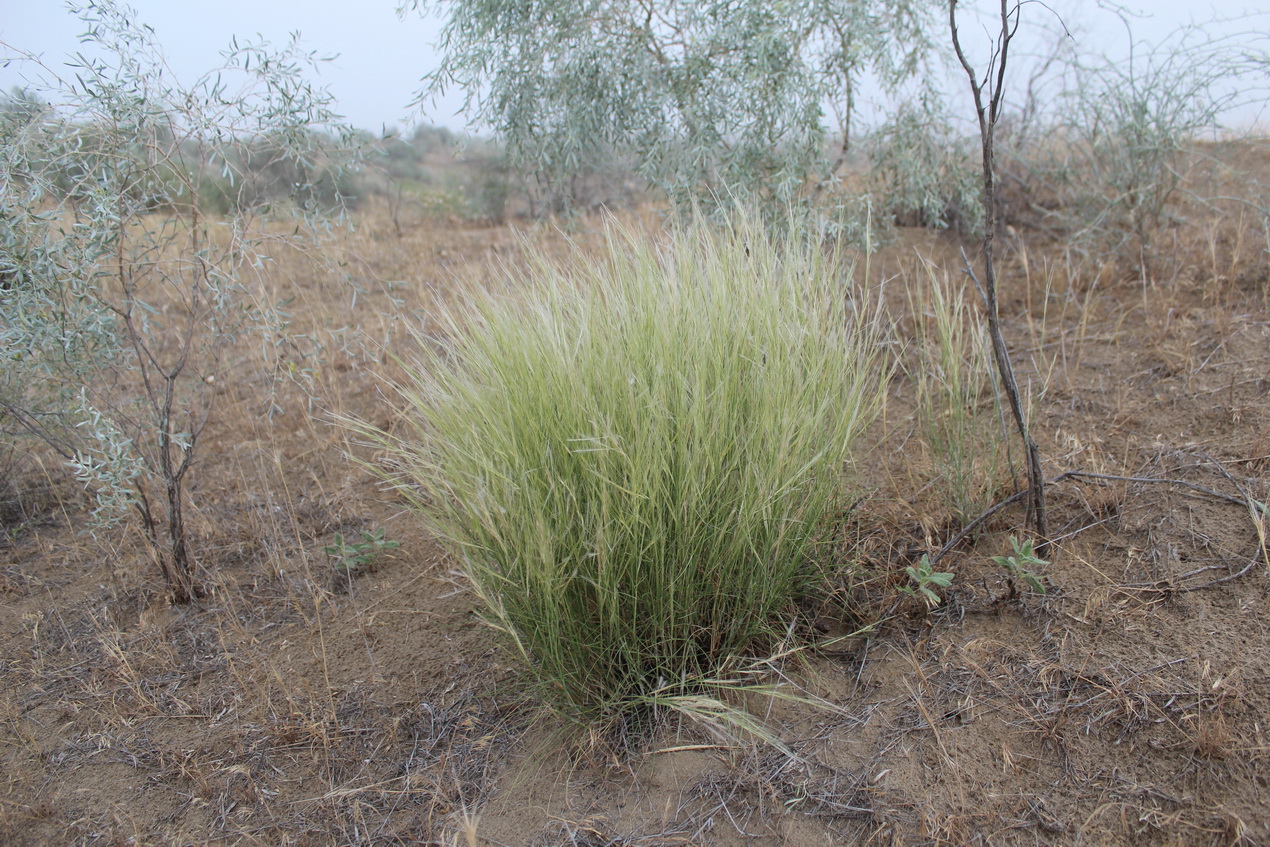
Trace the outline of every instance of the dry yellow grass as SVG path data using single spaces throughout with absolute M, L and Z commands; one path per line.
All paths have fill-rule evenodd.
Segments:
M 398 232 L 385 212 L 370 210 L 314 257 L 284 251 L 252 285 L 267 302 L 289 301 L 290 331 L 285 343 L 234 348 L 216 378 L 217 406 L 189 503 L 208 596 L 185 608 L 170 608 L 138 537 L 124 533 L 103 546 L 76 534 L 87 503 L 57 464 L 37 456 L 22 466 L 25 499 L 6 515 L 0 562 L 0 841 L 10 844 L 916 844 L 1232 844 L 1270 841 L 1267 793 L 1270 635 L 1265 609 L 1270 576 L 1248 509 L 1195 488 L 1270 501 L 1270 294 L 1265 223 L 1233 208 L 1193 209 L 1148 279 L 1132 261 L 1094 264 L 1050 242 L 1017 234 L 1002 280 L 1004 322 L 1021 371 L 1034 385 L 1036 427 L 1050 475 L 1082 469 L 1105 477 L 1066 477 L 1052 492 L 1057 551 L 1046 595 L 1008 599 L 1004 573 L 991 564 L 1020 515 L 1006 510 L 942 562 L 957 577 L 934 614 L 899 598 L 905 568 L 949 538 L 958 525 L 921 460 L 910 388 L 893 381 L 884 418 L 869 436 L 874 496 L 841 517 L 841 556 L 858 564 L 829 597 L 808 599 L 814 627 L 834 636 L 877 622 L 874 635 L 842 642 L 788 672 L 840 709 L 832 714 L 781 703 L 765 715 L 797 755 L 731 747 L 676 725 L 620 756 L 583 743 L 554 748 L 555 728 L 534 723 L 492 634 L 475 620 L 468 591 L 448 560 L 391 496 L 347 459 L 351 446 L 331 418 L 352 413 L 391 432 L 398 413 L 382 382 L 437 304 L 503 279 L 499 267 L 523 260 L 523 237 L 564 255 L 565 234 L 547 225 L 491 226 L 412 219 Z M 900 336 L 909 331 L 902 291 L 882 282 L 931 262 L 956 273 L 959 246 L 948 237 L 908 231 L 869 263 L 870 283 L 890 298 Z M 400 544 L 351 578 L 338 578 L 323 550 L 335 535 L 381 528 Z M 584 218 L 567 231 L 583 247 L 600 237 L 599 221 Z M 1245 167 L 1266 169 L 1262 151 L 1238 151 Z

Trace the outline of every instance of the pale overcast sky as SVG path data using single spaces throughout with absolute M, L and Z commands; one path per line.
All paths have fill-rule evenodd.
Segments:
M 422 75 L 438 63 L 433 45 L 440 25 L 414 13 L 398 18 L 395 0 L 213 0 L 197 4 L 187 0 L 129 0 L 125 4 L 137 10 L 139 20 L 151 27 L 176 75 L 185 82 L 221 64 L 220 54 L 234 37 L 251 40 L 260 35 L 278 47 L 287 44 L 291 32 L 299 31 L 304 48 L 325 56 L 339 54 L 332 62 L 324 64 L 318 79 L 338 99 L 340 112 L 354 125 L 378 131 L 384 124 L 404 124 L 418 116 L 407 109 Z M 0 0 L 0 41 L 13 48 L 39 54 L 50 67 L 64 64 L 63 57 L 79 49 L 77 37 L 84 27 L 61 0 Z M 462 96 L 457 96 L 428 110 L 427 122 L 461 129 L 466 122 L 453 114 L 462 107 Z M 4 90 L 21 81 L 16 67 L 0 68 L 0 85 Z
M 291 32 L 300 31 L 304 46 L 320 54 L 339 56 L 322 70 L 320 80 L 338 99 L 340 110 L 353 125 L 378 131 L 383 125 L 406 124 L 419 116 L 407 109 L 421 75 L 438 64 L 435 42 L 440 24 L 410 13 L 399 19 L 395 0 L 217 0 L 194 4 L 185 0 L 130 0 L 140 20 L 152 26 L 171 66 L 184 81 L 220 64 L 218 54 L 233 37 L 252 38 L 259 34 L 277 45 L 285 44 Z M 0 0 L 0 39 L 8 56 L 14 48 L 39 54 L 55 68 L 79 48 L 76 37 L 83 27 L 59 0 Z M 1216 4 L 1178 0 L 1158 0 L 1152 3 L 1126 2 L 1126 8 L 1150 16 L 1133 24 L 1138 39 L 1156 40 L 1185 23 L 1244 12 L 1250 15 L 1249 24 L 1269 40 L 1264 14 L 1270 11 L 1270 1 Z M 1056 0 L 1050 3 L 1090 46 L 1117 51 L 1127 42 L 1119 18 L 1099 9 L 1095 0 Z M 457 93 L 427 110 L 425 122 L 463 129 L 462 97 Z M 17 65 L 0 68 L 0 86 L 4 89 L 23 82 Z M 1038 3 L 1029 8 L 1030 20 L 1041 20 L 1046 14 Z M 962 27 L 968 41 L 972 29 Z

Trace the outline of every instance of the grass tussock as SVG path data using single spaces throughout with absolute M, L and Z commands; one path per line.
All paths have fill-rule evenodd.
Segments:
M 690 711 L 703 694 L 736 684 L 737 659 L 776 642 L 809 575 L 817 541 L 845 492 L 844 463 L 880 404 L 879 324 L 850 289 L 837 259 L 794 241 L 774 242 L 743 222 L 722 231 L 699 225 L 655 243 L 610 229 L 608 254 L 561 270 L 542 263 L 504 293 L 479 295 L 447 316 L 444 339 L 427 344 L 400 392 L 407 408 L 405 431 L 380 439 L 404 471 L 405 490 L 434 530 L 456 550 L 491 622 L 506 635 L 550 703 L 575 718 L 595 719 L 683 699 Z

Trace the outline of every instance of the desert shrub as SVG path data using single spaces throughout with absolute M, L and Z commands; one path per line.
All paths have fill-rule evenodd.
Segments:
M 874 198 L 874 223 L 955 229 L 966 236 L 981 232 L 984 218 L 981 196 L 982 190 L 976 156 L 978 151 L 965 137 L 957 134 L 944 114 L 936 107 L 910 104 L 902 108 L 868 137 L 865 144 L 871 165 L 869 190 Z
M 1215 20 L 1187 25 L 1154 45 L 1136 40 L 1126 20 L 1131 52 L 1121 59 L 1065 51 L 1054 56 L 1055 79 L 1051 81 L 1048 114 L 1031 116 L 1031 127 L 1007 138 L 999 158 L 1018 207 L 1006 211 L 1009 218 L 1049 230 L 1088 254 L 1130 257 L 1148 267 L 1159 230 L 1177 221 L 1177 203 L 1200 138 L 1222 129 L 1225 116 L 1234 109 L 1265 100 L 1265 72 L 1270 59 L 1254 33 L 1219 34 L 1229 21 Z
M 406 428 L 394 436 L 378 436 L 403 473 L 399 483 L 424 518 L 458 555 L 490 622 L 503 633 L 547 700 L 567 714 L 586 719 L 627 714 L 653 704 L 701 704 L 710 691 L 734 683 L 738 660 L 783 635 L 795 599 L 806 584 L 826 522 L 848 487 L 843 465 L 879 404 L 879 332 L 862 301 L 846 289 L 836 260 L 793 239 L 775 244 L 747 223 L 720 232 L 701 225 L 656 243 L 611 232 L 609 253 L 564 272 L 541 263 L 502 292 L 477 296 L 445 320 L 446 335 L 430 341 L 401 390 Z
M 0 109 L 0 381 L 0 440 L 33 439 L 58 452 L 95 499 L 90 531 L 103 532 L 130 517 L 137 521 L 175 601 L 187 601 L 198 592 L 196 558 L 185 524 L 186 488 L 213 406 L 222 357 L 243 334 L 269 329 L 263 337 L 282 338 L 281 315 L 249 287 L 249 270 L 268 260 L 265 250 L 315 233 L 328 203 L 338 212 L 339 190 L 329 183 L 355 161 L 356 147 L 334 119 L 330 96 L 304 79 L 312 58 L 292 44 L 277 50 L 265 43 L 235 43 L 224 55 L 226 65 L 186 85 L 174 79 L 150 30 L 126 6 L 104 1 L 78 7 L 86 52 L 74 57 L 75 78 L 68 81 L 34 57 L 6 51 L 5 57 L 41 81 L 32 94 L 10 95 Z M 287 201 L 274 200 L 266 182 L 275 178 L 287 183 Z M 284 228 L 272 227 L 267 215 L 285 211 L 290 219 Z

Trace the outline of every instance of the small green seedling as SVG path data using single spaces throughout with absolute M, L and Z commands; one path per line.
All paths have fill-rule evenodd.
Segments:
M 991 557 L 992 561 L 1002 567 L 1009 575 L 1012 597 L 1015 592 L 1014 587 L 1014 579 L 1021 579 L 1039 594 L 1046 594 L 1046 589 L 1041 578 L 1033 569 L 1039 566 L 1048 566 L 1049 562 L 1036 556 L 1032 540 L 1026 539 L 1021 543 L 1012 535 L 1009 540 L 1013 550 L 1012 555 Z
M 385 539 L 385 530 L 381 528 L 373 532 L 361 530 L 361 541 L 346 540 L 342 533 L 335 533 L 334 544 L 324 547 L 324 552 L 334 560 L 334 567 L 337 572 L 351 574 L 368 564 L 381 552 L 397 548 L 400 542 Z
M 940 588 L 949 588 L 954 574 L 946 572 L 935 572 L 928 554 L 923 554 L 917 568 L 910 566 L 905 569 L 908 576 L 915 583 L 917 587 L 903 586 L 899 589 L 906 594 L 920 597 L 931 610 L 941 603 L 941 597 L 933 590 L 932 586 Z

